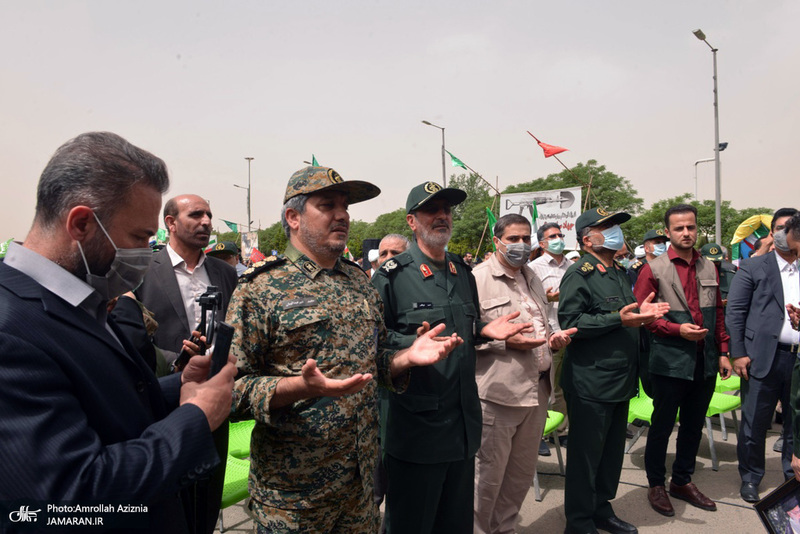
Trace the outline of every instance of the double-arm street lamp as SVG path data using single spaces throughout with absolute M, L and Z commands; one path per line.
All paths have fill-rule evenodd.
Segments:
M 715 163 L 715 224 L 716 234 L 715 239 L 717 244 L 722 244 L 721 239 L 721 172 L 720 153 L 721 149 L 719 139 L 719 117 L 718 94 L 717 69 L 717 54 L 718 49 L 713 47 L 706 39 L 704 32 L 700 29 L 696 29 L 693 33 L 698 39 L 706 43 L 711 50 L 713 58 L 713 82 L 714 104 L 714 118 L 715 138 L 714 149 L 715 155 L 714 159 Z
M 445 147 L 445 128 L 431 123 L 431 122 L 424 120 L 421 123 L 440 129 L 442 133 L 442 148 L 441 152 L 442 158 L 442 168 L 443 186 L 447 188 L 446 177 L 446 166 L 445 162 L 446 160 L 445 156 L 446 152 Z

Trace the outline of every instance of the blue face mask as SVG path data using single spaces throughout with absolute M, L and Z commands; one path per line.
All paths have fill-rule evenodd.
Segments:
M 619 225 L 615 225 L 601 232 L 605 240 L 602 246 L 607 249 L 617 251 L 622 249 L 624 242 L 623 233 Z
M 557 255 L 562 253 L 565 247 L 565 243 L 563 239 L 559 238 L 555 238 L 548 241 L 547 250 L 552 253 Z
M 653 245 L 653 250 L 652 254 L 657 257 L 666 252 L 666 243 L 658 243 Z

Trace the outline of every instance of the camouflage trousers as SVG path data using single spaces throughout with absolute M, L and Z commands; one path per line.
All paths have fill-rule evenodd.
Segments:
M 372 492 L 365 494 L 361 483 L 351 485 L 342 492 L 340 501 L 331 506 L 309 509 L 284 509 L 274 508 L 254 500 L 249 503 L 255 519 L 254 530 L 258 534 L 285 534 L 292 533 L 315 534 L 376 534 L 380 525 L 380 516 L 378 506 L 374 503 Z

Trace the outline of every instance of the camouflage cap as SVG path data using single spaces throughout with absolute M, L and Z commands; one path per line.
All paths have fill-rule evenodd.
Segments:
M 581 232 L 584 228 L 597 226 L 609 222 L 619 224 L 626 222 L 631 218 L 631 215 L 625 212 L 608 212 L 602 208 L 596 208 L 584 212 L 577 218 L 575 230 L 579 237 Z
M 416 210 L 425 203 L 435 198 L 445 198 L 449 203 L 451 207 L 460 204 L 466 199 L 467 195 L 465 191 L 455 188 L 444 188 L 436 182 L 428 181 L 413 188 L 407 197 L 406 208 L 408 214 Z
M 723 253 L 722 248 L 719 244 L 715 243 L 708 243 L 701 248 L 700 253 L 701 255 L 711 261 L 723 261 Z
M 340 175 L 333 169 L 325 167 L 310 166 L 296 172 L 290 177 L 283 202 L 285 203 L 295 196 L 302 194 L 311 194 L 325 190 L 340 191 L 346 193 L 350 204 L 366 201 L 379 195 L 381 191 L 378 187 L 370 183 L 362 181 L 344 181 Z
M 660 229 L 650 230 L 644 235 L 643 242 L 650 240 L 662 238 L 668 240 L 664 229 L 658 228 Z
M 236 255 L 239 253 L 239 250 L 235 243 L 228 241 L 223 241 L 212 245 L 205 250 L 206 255 L 214 256 L 219 255 L 226 253 L 230 253 Z

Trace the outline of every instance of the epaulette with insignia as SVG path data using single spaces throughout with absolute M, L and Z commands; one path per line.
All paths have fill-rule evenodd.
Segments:
M 398 271 L 403 267 L 409 264 L 413 261 L 409 253 L 404 252 L 385 261 L 376 272 L 385 276 L 389 276 Z
M 239 282 L 244 283 L 252 281 L 257 275 L 269 269 L 286 261 L 284 257 L 271 255 L 263 260 L 255 263 L 252 266 L 245 270 L 239 278 Z
M 643 265 L 644 264 L 640 261 L 637 261 L 631 265 L 630 266 L 629 268 L 635 271 L 636 271 L 642 267 Z
M 356 268 L 366 276 L 369 277 L 369 273 L 368 272 L 363 270 L 359 264 L 354 261 L 349 259 L 345 257 L 340 258 L 342 262 Z
M 589 261 L 583 263 L 579 268 L 578 266 L 578 271 L 584 276 L 586 276 L 596 269 L 595 268 Z

